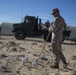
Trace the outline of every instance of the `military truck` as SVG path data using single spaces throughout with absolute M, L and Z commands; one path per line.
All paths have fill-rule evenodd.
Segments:
M 39 17 L 31 16 L 25 16 L 23 22 L 19 23 L 13 24 L 13 28 L 12 32 L 15 33 L 15 38 L 19 40 L 23 40 L 27 37 L 32 37 L 39 36 L 43 36 L 41 35 L 45 36 L 45 34 L 49 31 L 45 29 L 42 27 L 41 19 Z M 49 39 L 51 36 L 50 34 Z M 50 39 L 50 41 L 51 41 L 51 40 Z
M 64 27 L 63 36 L 63 42 L 66 38 L 68 40 L 70 36 L 71 32 L 70 27 L 66 25 L 65 29 Z
M 39 36 L 43 36 L 43 39 L 46 40 L 48 33 L 49 33 L 47 29 L 45 27 L 44 29 L 40 18 L 39 17 L 31 16 L 27 16 L 27 14 L 24 18 L 23 22 L 19 23 L 13 24 L 13 28 L 12 32 L 15 33 L 15 38 L 19 40 L 23 40 L 27 37 L 32 37 Z M 51 33 L 50 35 L 47 41 L 51 41 Z M 67 36 L 66 34 L 65 36 Z M 69 35 L 70 35 L 70 34 L 69 33 Z M 65 38 L 65 37 L 64 36 L 64 38 Z

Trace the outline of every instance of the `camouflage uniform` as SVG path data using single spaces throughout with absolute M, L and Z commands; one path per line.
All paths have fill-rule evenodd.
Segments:
M 50 31 L 52 31 L 52 46 L 53 52 L 56 56 L 55 62 L 56 60 L 55 64 L 59 65 L 59 60 L 62 60 L 65 65 L 66 61 L 66 60 L 61 50 L 61 46 L 63 37 L 63 31 L 65 23 L 64 19 L 59 15 L 58 17 L 55 17 L 52 28 L 50 28 Z

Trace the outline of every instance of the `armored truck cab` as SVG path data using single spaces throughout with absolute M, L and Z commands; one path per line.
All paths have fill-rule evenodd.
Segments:
M 42 28 L 41 22 L 41 18 L 40 20 L 37 16 L 37 18 L 33 16 L 25 16 L 24 19 L 24 21 L 20 23 L 17 23 L 13 25 L 13 31 L 11 31 L 15 33 L 15 38 L 21 40 L 25 39 L 27 37 L 42 36 L 46 31 L 47 33 L 47 30 Z

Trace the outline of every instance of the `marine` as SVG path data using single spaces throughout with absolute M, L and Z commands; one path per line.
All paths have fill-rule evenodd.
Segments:
M 61 48 L 63 37 L 63 32 L 65 24 L 65 20 L 64 20 L 62 16 L 61 18 L 60 12 L 58 8 L 54 8 L 52 11 L 52 15 L 53 15 L 55 19 L 54 19 L 52 27 L 49 28 L 49 32 L 52 32 L 52 39 L 51 44 L 52 42 L 52 47 L 53 53 L 54 53 L 56 57 L 55 62 L 55 64 L 50 66 L 50 67 L 55 68 L 59 68 L 59 61 L 62 60 L 64 68 L 68 67 L 67 66 L 67 64 L 66 59 L 61 50 Z

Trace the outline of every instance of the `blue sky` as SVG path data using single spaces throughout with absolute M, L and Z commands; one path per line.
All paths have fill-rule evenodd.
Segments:
M 50 21 L 51 22 L 52 22 L 54 18 L 51 14 L 52 9 L 55 8 L 59 8 L 60 10 L 61 15 L 63 16 L 65 20 L 68 25 L 76 25 L 76 0 L 0 0 L 0 23 L 5 22 L 14 22 L 12 23 L 16 22 L 14 23 L 18 22 L 17 23 L 22 21 L 22 19 L 25 15 L 29 15 L 38 16 L 41 18 L 43 23 L 49 19 Z

